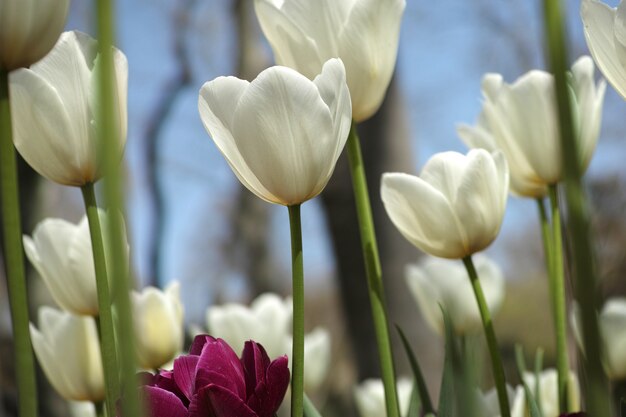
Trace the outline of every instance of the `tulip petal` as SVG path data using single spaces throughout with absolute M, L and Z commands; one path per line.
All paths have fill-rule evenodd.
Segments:
M 200 358 L 199 356 L 191 355 L 184 355 L 174 360 L 173 377 L 176 385 L 188 400 L 191 400 L 196 391 L 195 381 L 198 363 Z
M 595 61 L 603 74 L 622 97 L 626 99 L 626 71 L 618 56 L 618 52 L 615 46 L 615 10 L 600 1 L 594 0 L 583 0 L 581 6 L 581 16 L 583 21 L 585 37 L 590 51 Z
M 198 362 L 195 381 L 195 390 L 197 391 L 210 384 L 216 384 L 234 393 L 241 398 L 245 398 L 246 394 L 246 390 L 244 372 L 240 360 L 230 346 L 223 339 L 215 339 L 217 340 L 206 343 L 203 349 Z
M 266 370 L 270 364 L 270 359 L 262 346 L 252 341 L 247 341 L 245 344 L 241 360 L 245 375 L 246 393 L 246 397 L 250 397 L 254 393 L 255 389 L 259 383 L 265 383 Z
M 189 417 L 272 417 L 258 415 L 245 404 L 242 399 L 232 392 L 221 386 L 212 384 L 199 390 L 198 394 L 193 400 L 189 408 Z
M 259 398 L 263 398 L 263 402 L 262 409 L 268 416 L 272 416 L 277 411 L 285 396 L 290 380 L 290 374 L 288 366 L 288 360 L 287 356 L 282 356 L 272 361 L 266 371 L 266 380 L 264 390 L 257 390 L 255 395 Z
M 400 24 L 405 5 L 405 0 L 359 0 L 354 3 L 347 21 L 339 33 L 339 45 L 338 56 L 343 59 L 347 72 L 347 79 L 352 101 L 353 119 L 358 122 L 367 119 L 378 110 L 391 79 L 395 67 L 400 29 Z
M 626 298 L 615 298 L 607 301 L 602 310 L 600 317 L 600 325 L 606 362 L 607 373 L 615 380 L 623 379 L 626 375 Z
M 382 178 L 381 194 L 384 205 L 391 220 L 398 229 L 409 241 L 422 250 L 437 256 L 448 258 L 460 258 L 467 255 L 466 244 L 467 238 L 450 204 L 444 194 L 419 177 L 398 173 L 385 173 Z
M 147 386 L 143 386 L 141 389 L 145 399 L 144 403 L 149 404 L 150 412 L 150 417 L 187 417 L 188 413 L 187 410 L 179 398 L 173 393 L 157 387 Z
M 265 198 L 276 198 L 272 202 L 288 206 L 301 203 L 316 196 L 322 189 L 328 180 L 329 166 L 335 165 L 332 159 L 337 139 L 333 135 L 333 125 L 329 109 L 321 98 L 315 84 L 294 70 L 284 67 L 271 67 L 260 74 L 250 85 L 243 94 L 236 109 L 235 120 L 245 121 L 235 124 L 233 135 L 242 158 L 258 179 L 272 195 Z
M 201 335 L 197 335 L 192 342 L 189 350 L 189 354 L 199 356 L 202 352 L 205 345 L 210 342 L 214 342 L 216 339 L 208 335 L 203 334 Z

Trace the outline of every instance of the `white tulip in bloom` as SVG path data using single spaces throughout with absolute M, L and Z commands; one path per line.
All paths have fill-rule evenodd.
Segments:
M 41 59 L 50 51 L 57 41 L 65 24 L 69 6 L 69 0 L 0 0 L 0 69 L 13 70 L 22 67 L 28 67 Z
M 64 185 L 80 186 L 97 181 L 103 173 L 98 155 L 98 127 L 96 103 L 97 89 L 97 41 L 85 34 L 73 31 L 63 33 L 55 46 L 47 56 L 29 69 L 21 69 L 10 74 L 10 87 L 14 144 L 21 155 L 38 173 L 51 180 Z M 127 60 L 123 53 L 115 48 L 114 57 L 116 87 L 114 92 L 117 121 L 117 134 L 119 153 L 121 158 L 126 138 L 127 120 Z
M 276 66 L 265 70 L 252 83 L 232 77 L 220 77 L 203 85 L 199 97 L 199 111 L 203 124 L 243 185 L 263 200 L 287 206 L 299 204 L 316 196 L 323 190 L 333 172 L 337 160 L 346 142 L 351 123 L 351 109 L 349 93 L 345 80 L 345 70 L 341 60 L 331 59 L 325 63 L 321 73 L 312 81 L 290 68 Z
M 455 331 L 459 334 L 464 334 L 482 331 L 482 320 L 471 284 L 466 270 L 461 263 L 432 257 L 429 257 L 415 265 L 406 265 L 406 281 L 419 306 L 426 323 L 436 332 L 441 335 L 445 334 L 441 306 L 449 314 Z M 483 255 L 474 256 L 474 262 L 488 307 L 492 315 L 496 314 L 504 298 L 505 290 L 505 282 L 501 269 L 491 260 Z
M 182 350 L 184 337 L 183 318 L 184 310 L 180 299 L 178 282 L 174 282 L 163 291 L 154 287 L 147 287 L 142 292 L 133 291 L 132 295 L 133 309 L 133 317 L 135 324 L 136 348 L 139 367 L 146 369 L 158 369 L 170 361 Z
M 319 73 L 326 59 L 339 57 L 344 61 L 352 102 L 352 112 L 355 122 L 365 120 L 375 113 L 380 106 L 392 76 L 396 60 L 401 20 L 405 6 L 405 0 L 255 0 L 255 8 L 261 27 L 271 46 L 277 63 L 293 68 L 311 79 Z
M 393 223 L 408 240 L 421 250 L 435 256 L 454 259 L 463 258 L 487 247 L 498 234 L 504 213 L 508 191 L 509 174 L 504 156 L 499 152 L 492 154 L 482 149 L 475 149 L 464 155 L 454 152 L 445 152 L 434 155 L 423 168 L 420 177 L 399 173 L 385 173 L 382 178 L 381 195 L 386 210 Z
M 606 301 L 601 312 L 598 317 L 603 351 L 603 361 L 604 367 L 608 376 L 611 380 L 622 380 L 626 379 L 626 298 L 613 298 Z M 572 312 L 571 319 L 573 330 L 580 347 L 582 345 L 582 325 L 580 321 L 578 310 L 578 306 L 574 305 Z
M 40 364 L 49 381 L 58 393 L 67 400 L 99 402 L 103 400 L 105 395 L 104 388 L 103 373 L 97 329 L 93 317 L 76 316 L 69 313 L 44 306 L 39 309 L 39 330 L 31 323 L 30 330 L 34 350 Z
M 556 369 L 552 368 L 545 370 L 539 374 L 539 398 L 538 405 L 540 408 L 543 416 L 559 416 L 558 383 L 558 377 Z M 580 411 L 580 388 L 578 379 L 575 373 L 570 371 L 568 383 L 568 402 L 569 400 L 568 410 Z M 536 391 L 537 383 L 534 373 L 525 372 L 523 377 L 532 394 Z M 526 411 L 525 416 L 530 414 Z
M 382 380 L 378 379 L 369 379 L 364 381 L 354 388 L 354 396 L 357 409 L 360 417 L 382 417 L 386 416 L 385 396 Z M 400 410 L 400 415 L 405 417 L 408 413 L 413 383 L 409 378 L 400 378 L 397 383 L 397 391 Z
M 475 126 L 461 125 L 457 128 L 458 134 L 470 148 L 482 148 L 492 151 L 499 149 L 504 153 L 509 166 L 511 178 L 511 191 L 517 195 L 536 198 L 546 196 L 547 186 L 561 181 L 563 174 L 559 128 L 554 79 L 552 75 L 543 71 L 533 70 L 520 77 L 512 84 L 505 83 L 500 74 L 487 74 L 483 77 L 482 88 L 484 102 L 482 111 Z M 574 120 L 576 124 L 581 166 L 586 170 L 595 149 L 600 130 L 603 102 L 606 84 L 603 80 L 596 84 L 594 77 L 594 65 L 591 57 L 583 56 L 574 63 L 569 79 L 573 108 Z
M 626 3 L 621 1 L 615 9 L 602 2 L 595 0 L 581 0 L 581 15 L 584 26 L 584 32 L 588 47 L 596 63 L 603 74 L 620 95 L 626 99 L 626 26 L 624 20 L 626 13 Z

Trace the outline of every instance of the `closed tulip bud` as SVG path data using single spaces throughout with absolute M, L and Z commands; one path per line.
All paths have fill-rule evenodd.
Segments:
M 612 380 L 622 380 L 626 379 L 626 297 L 608 299 L 598 317 L 600 330 L 600 334 L 603 350 L 603 364 L 608 377 Z M 571 321 L 574 334 L 578 343 L 582 348 L 582 336 L 580 319 L 577 305 L 574 305 L 571 316 Z
M 585 38 L 589 49 L 600 70 L 609 82 L 622 97 L 626 100 L 626 27 L 624 19 L 626 15 L 626 3 L 620 1 L 618 7 L 612 8 L 599 0 L 581 0 L 581 15 L 583 22 Z
M 184 334 L 183 321 L 183 307 L 180 299 L 178 282 L 174 282 L 163 291 L 153 287 L 147 287 L 141 292 L 133 291 L 132 296 L 135 326 L 136 348 L 139 367 L 146 369 L 157 369 L 169 362 L 182 350 Z
M 387 213 L 398 230 L 413 244 L 421 250 L 435 256 L 453 259 L 460 259 L 486 248 L 498 234 L 504 214 L 507 198 L 509 177 L 507 165 L 503 155 L 499 152 L 492 154 L 482 149 L 472 150 L 466 155 L 453 152 L 445 152 L 434 155 L 423 168 L 420 177 L 399 173 L 385 173 L 382 178 L 381 195 Z
M 385 394 L 382 380 L 378 379 L 369 379 L 364 381 L 354 388 L 354 397 L 357 409 L 360 417 L 382 417 L 386 416 L 385 398 Z M 400 378 L 397 383 L 397 391 L 400 410 L 400 415 L 405 417 L 408 413 L 412 388 L 413 385 L 411 380 L 406 378 Z
M 457 130 L 459 135 L 470 148 L 485 148 L 490 151 L 501 150 L 507 159 L 511 177 L 511 191 L 517 195 L 534 198 L 546 196 L 547 186 L 561 181 L 563 177 L 563 168 L 554 80 L 552 74 L 535 70 L 527 73 L 511 84 L 505 83 L 499 74 L 486 74 L 483 79 L 482 88 L 484 101 L 482 111 L 475 126 L 460 125 Z M 575 62 L 568 80 L 573 100 L 573 111 L 576 127 L 581 167 L 586 170 L 594 151 L 600 131 L 604 95 L 607 85 L 603 80 L 596 84 L 594 78 L 594 67 L 592 59 L 584 55 Z
M 442 308 L 449 314 L 455 331 L 459 334 L 466 334 L 482 331 L 482 322 L 480 313 L 467 272 L 461 263 L 430 257 L 416 265 L 407 265 L 406 270 L 406 279 L 408 286 L 417 302 L 424 318 L 429 327 L 440 335 L 444 335 L 444 326 L 442 312 Z M 499 309 L 504 298 L 505 282 L 502 272 L 496 264 L 485 256 L 478 255 L 474 257 L 474 262 L 489 310 L 493 316 Z
M 377 111 L 381 104 L 393 73 L 396 60 L 401 21 L 405 5 L 405 0 L 362 0 L 344 1 L 326 0 L 320 1 L 298 0 L 255 0 L 255 8 L 261 27 L 271 46 L 277 63 L 293 68 L 311 79 L 319 73 L 326 60 L 337 57 L 342 59 L 346 68 L 346 75 L 352 101 L 352 115 L 356 122 L 367 119 Z
M 77 225 L 61 219 L 51 218 L 46 219 L 37 225 L 31 237 L 24 235 L 23 240 L 25 252 L 30 261 L 42 278 L 56 303 L 62 308 L 75 314 L 97 316 L 99 311 L 90 231 L 87 216 L 83 217 Z M 99 211 L 99 217 L 106 231 L 107 216 L 104 211 Z
M 199 110 L 203 124 L 243 185 L 263 200 L 287 206 L 299 204 L 316 196 L 323 190 L 333 172 L 337 160 L 346 142 L 351 123 L 350 117 L 351 111 L 349 93 L 345 81 L 345 71 L 342 62 L 337 59 L 330 59 L 324 66 L 321 73 L 312 81 L 293 70 L 285 67 L 274 67 L 264 70 L 252 83 L 232 77 L 220 77 L 204 84 L 200 91 Z
M 22 67 L 27 67 L 37 62 L 50 51 L 57 41 L 65 25 L 69 6 L 69 0 L 0 0 L 0 69 L 10 71 Z
M 97 70 L 98 65 L 97 42 L 86 34 L 74 31 L 63 33 L 55 46 L 47 56 L 29 69 L 21 69 L 10 74 L 10 87 L 14 144 L 21 155 L 35 171 L 51 180 L 64 185 L 80 186 L 97 181 L 103 174 L 99 156 L 97 93 Z M 116 109 L 117 148 L 121 157 L 126 140 L 127 118 L 127 60 L 123 53 L 116 49 L 113 54 L 115 74 L 114 104 Z
M 57 310 L 44 306 L 39 309 L 39 330 L 31 323 L 30 330 L 34 350 L 40 364 L 49 381 L 58 393 L 67 400 L 100 402 L 105 397 L 103 375 L 98 335 L 95 320 L 91 317 L 73 315 L 67 312 Z

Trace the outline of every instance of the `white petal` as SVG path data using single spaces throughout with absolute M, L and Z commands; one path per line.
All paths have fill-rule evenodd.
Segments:
M 603 343 L 605 351 L 605 362 L 608 373 L 611 378 L 617 380 L 623 379 L 626 375 L 626 298 L 614 298 L 607 301 L 603 308 L 600 317 L 600 322 L 601 334 L 603 338 Z
M 320 388 L 327 377 L 331 358 L 331 341 L 329 332 L 319 326 L 309 333 L 305 335 L 304 356 L 307 369 L 304 376 L 305 391 L 313 392 Z
M 450 203 L 442 193 L 420 178 L 406 174 L 394 173 L 387 173 L 382 176 L 381 195 L 386 210 L 391 220 L 401 233 L 412 243 L 420 249 L 435 256 L 450 258 L 461 258 L 467 255 L 466 246 L 466 239 Z
M 443 335 L 443 319 L 441 310 L 439 304 L 443 304 L 436 283 L 436 278 L 427 276 L 424 270 L 416 265 L 407 265 L 405 269 L 405 276 L 408 287 L 416 301 L 424 319 L 431 329 L 440 335 Z
M 233 136 L 242 157 L 263 186 L 276 197 L 275 203 L 285 205 L 299 204 L 318 195 L 327 182 L 334 163 L 333 159 L 338 139 L 333 136 L 334 128 L 329 108 L 324 103 L 315 84 L 302 75 L 291 69 L 284 67 L 272 67 L 262 72 L 243 93 L 236 109 Z
M 585 37 L 590 51 L 595 61 L 602 72 L 609 82 L 617 91 L 622 97 L 626 99 L 626 71 L 618 56 L 618 52 L 615 47 L 614 24 L 616 10 L 597 0 L 583 0 L 581 6 L 581 16 L 583 21 Z

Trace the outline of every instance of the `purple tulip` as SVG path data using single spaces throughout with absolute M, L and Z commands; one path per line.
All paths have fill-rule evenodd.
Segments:
M 163 371 L 158 374 L 143 377 L 142 395 L 148 407 L 150 417 L 273 417 L 282 401 L 289 383 L 290 376 L 287 357 L 283 356 L 271 361 L 263 347 L 253 341 L 246 341 L 241 360 L 224 340 L 205 335 L 195 337 L 189 354 L 181 356 L 174 361 L 173 371 Z

